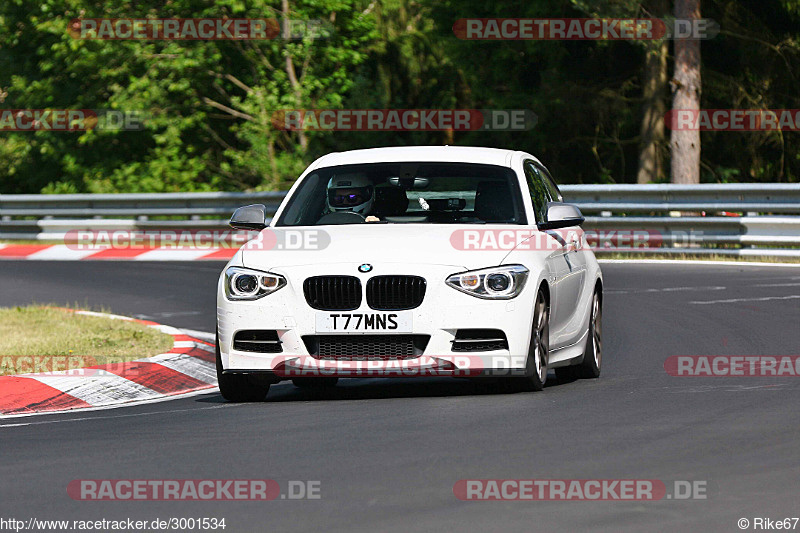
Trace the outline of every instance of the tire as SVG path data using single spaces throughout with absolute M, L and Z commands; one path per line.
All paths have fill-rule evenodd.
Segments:
M 547 378 L 549 355 L 549 306 L 543 291 L 540 287 L 535 303 L 534 316 L 526 366 L 526 376 L 509 378 L 513 389 L 525 392 L 539 391 L 543 389 Z
M 315 390 L 333 387 L 337 384 L 339 377 L 324 377 L 320 378 L 314 377 L 301 378 L 292 378 L 292 383 L 297 387 L 303 389 L 313 389 Z
M 581 378 L 588 379 L 598 378 L 600 375 L 602 360 L 602 299 L 598 288 L 593 296 L 589 326 L 587 345 L 584 354 L 583 361 L 580 365 L 576 366 L 577 376 Z
M 259 383 L 256 377 L 243 374 L 224 374 L 221 359 L 218 335 L 216 341 L 216 370 L 219 388 L 222 395 L 227 401 L 234 402 L 252 402 L 263 401 L 266 397 L 270 388 L 270 384 Z

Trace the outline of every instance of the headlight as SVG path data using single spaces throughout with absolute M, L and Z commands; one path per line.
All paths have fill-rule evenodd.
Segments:
M 286 285 L 286 280 L 283 276 L 239 267 L 229 267 L 225 273 L 225 290 L 227 298 L 231 300 L 254 300 L 274 292 Z
M 516 297 L 523 289 L 529 273 L 528 269 L 521 265 L 508 265 L 454 274 L 446 278 L 446 283 L 457 290 L 479 298 L 488 299 L 510 299 Z

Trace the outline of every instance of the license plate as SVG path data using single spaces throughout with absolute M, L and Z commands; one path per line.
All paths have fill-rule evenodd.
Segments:
M 400 333 L 410 333 L 412 329 L 412 311 L 400 311 L 398 312 L 374 313 L 350 313 L 346 312 L 336 313 L 316 313 L 316 332 L 367 332 L 380 331 Z

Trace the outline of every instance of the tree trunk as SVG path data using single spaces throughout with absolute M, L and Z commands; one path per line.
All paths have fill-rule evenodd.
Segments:
M 675 57 L 674 76 L 671 83 L 673 95 L 673 111 L 690 110 L 697 112 L 700 108 L 701 80 L 700 41 L 696 39 L 674 39 Z M 671 170 L 671 183 L 700 183 L 700 134 L 699 129 L 681 131 L 673 129 L 671 133 L 671 149 L 672 153 Z M 700 18 L 700 0 L 675 0 L 674 12 L 676 19 L 693 19 Z
M 641 140 L 637 183 L 646 183 L 660 181 L 665 176 L 663 158 L 665 147 L 665 134 L 664 117 L 666 109 L 666 91 L 668 79 L 667 72 L 667 59 L 668 43 L 664 42 L 654 42 L 648 46 L 645 68 L 645 77 L 643 89 L 643 96 L 644 102 L 641 129 Z
M 302 95 L 301 84 L 297 77 L 291 54 L 287 53 L 285 59 L 285 69 L 295 96 L 295 102 L 297 106 L 302 106 Z M 287 40 L 290 38 L 290 27 L 289 23 L 290 9 L 289 0 L 282 0 L 282 9 L 281 14 L 283 25 L 283 38 Z M 300 145 L 303 153 L 306 153 L 308 148 L 308 138 L 302 128 L 297 131 Z
M 664 116 L 666 109 L 666 96 L 668 80 L 667 59 L 669 42 L 665 39 L 657 41 L 645 41 L 646 51 L 643 85 L 643 114 L 640 133 L 641 139 L 637 180 L 639 184 L 661 181 L 665 174 L 664 168 L 665 134 Z M 647 16 L 663 18 L 667 14 L 668 6 L 666 0 L 652 0 L 645 5 Z

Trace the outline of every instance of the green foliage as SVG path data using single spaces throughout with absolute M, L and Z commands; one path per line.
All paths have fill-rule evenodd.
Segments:
M 351 71 L 367 56 L 360 49 L 371 38 L 372 20 L 357 10 L 353 0 L 291 2 L 290 20 L 333 19 L 333 36 L 328 39 L 245 41 L 106 41 L 73 39 L 66 31 L 69 19 L 76 17 L 231 17 L 274 18 L 280 16 L 281 1 L 219 0 L 213 3 L 193 0 L 126 2 L 111 5 L 93 0 L 15 0 L 0 6 L 0 86 L 7 94 L 3 108 L 49 108 L 112 109 L 146 112 L 145 131 L 116 131 L 5 133 L 0 138 L 0 161 L 0 189 L 4 192 L 154 192 L 285 187 L 303 168 L 307 149 L 298 145 L 297 135 L 273 129 L 271 115 L 282 108 L 342 107 L 342 98 L 353 86 Z M 285 69 L 287 56 L 294 62 L 298 81 L 293 85 Z
M 633 182 L 636 178 L 641 110 L 642 68 L 647 46 L 630 42 L 464 41 L 453 36 L 452 22 L 463 17 L 524 17 L 647 16 L 646 3 L 633 0 L 534 0 L 522 3 L 510 0 L 289 0 L 288 19 L 329 21 L 333 34 L 323 39 L 247 41 L 102 41 L 73 39 L 66 31 L 69 20 L 78 17 L 230 17 L 281 18 L 282 0 L 5 0 L 0 3 L 0 108 L 113 109 L 146 113 L 143 131 L 0 132 L 0 193 L 135 192 L 286 189 L 312 159 L 327 152 L 382 145 L 447 144 L 497 146 L 527 150 L 541 157 L 561 182 Z M 702 0 L 703 15 L 719 22 L 723 32 L 715 39 L 703 43 L 703 108 L 800 108 L 800 43 L 800 8 L 795 0 Z M 276 129 L 272 120 L 280 110 L 329 108 L 530 109 L 538 115 L 537 127 L 527 132 L 293 132 Z M 770 133 L 703 133 L 703 181 L 800 181 L 800 141 L 796 132 Z

